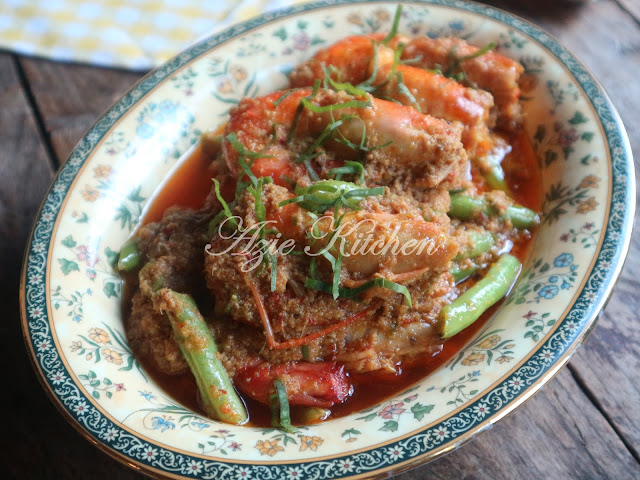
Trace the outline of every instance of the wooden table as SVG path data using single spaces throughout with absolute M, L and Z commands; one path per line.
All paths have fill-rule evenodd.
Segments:
M 72 429 L 49 401 L 34 374 L 21 338 L 18 301 L 19 274 L 25 242 L 34 216 L 53 174 L 89 126 L 142 75 L 137 73 L 58 63 L 0 52 L 0 278 L 0 293 L 4 309 L 0 325 L 3 365 L 2 390 L 5 403 L 1 424 L 0 472 L 4 478 L 97 479 L 132 479 L 140 476 L 101 453 Z M 640 310 L 640 231 L 636 230 L 625 269 L 604 315 L 587 342 L 556 377 L 529 402 L 468 445 L 432 463 L 400 475 L 397 479 L 502 478 L 640 478 L 640 333 L 638 317 Z M 527 0 L 520 1 L 496 0 L 490 3 L 520 15 L 548 30 L 578 55 L 601 81 L 623 118 L 636 156 L 640 158 L 640 0 L 603 0 L 591 3 Z

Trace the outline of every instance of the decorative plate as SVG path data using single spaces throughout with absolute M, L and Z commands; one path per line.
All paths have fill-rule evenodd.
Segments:
M 544 218 L 518 284 L 481 333 L 447 364 L 406 391 L 364 411 L 288 434 L 278 430 L 228 426 L 202 417 L 170 399 L 145 373 L 128 348 L 121 317 L 122 282 L 113 267 L 117 253 L 135 226 L 149 198 L 203 131 L 218 126 L 239 98 L 264 94 L 286 85 L 290 67 L 310 57 L 318 49 L 346 35 L 390 30 L 396 3 L 337 1 L 295 6 L 234 26 L 188 49 L 138 83 L 100 119 L 77 146 L 53 182 L 38 215 L 26 253 L 21 291 L 23 329 L 36 369 L 54 402 L 80 432 L 116 459 L 158 477 L 190 477 L 224 479 L 343 478 L 380 475 L 426 462 L 460 445 L 527 400 L 564 365 L 591 328 L 611 292 L 627 252 L 634 212 L 634 170 L 629 144 L 621 121 L 601 87 L 572 54 L 535 26 L 496 9 L 458 1 L 405 2 L 399 31 L 415 35 L 455 35 L 480 45 L 496 42 L 501 53 L 519 60 L 525 67 L 522 102 L 526 117 L 526 131 L 533 141 L 543 172 Z

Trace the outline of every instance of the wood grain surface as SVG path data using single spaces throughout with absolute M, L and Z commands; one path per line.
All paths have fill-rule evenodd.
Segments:
M 0 457 L 1 478 L 54 479 L 133 479 L 142 477 L 99 451 L 70 427 L 45 395 L 32 368 L 23 343 L 19 320 L 18 297 L 20 266 L 31 223 L 50 180 L 71 149 L 104 110 L 135 83 L 142 74 L 87 66 L 64 64 L 0 53 L 0 291 L 5 319 L 0 325 L 0 340 L 5 360 L 3 371 L 3 397 L 9 399 L 4 411 Z M 640 285 L 640 233 L 636 228 L 627 263 L 617 287 L 595 330 L 566 367 L 530 401 L 468 444 L 438 460 L 399 475 L 398 480 L 435 479 L 507 479 L 640 478 Z M 633 152 L 640 156 L 640 2 L 636 0 L 605 0 L 584 3 L 547 0 L 493 0 L 487 3 L 509 11 L 540 25 L 571 49 L 603 84 L 620 113 L 629 134 Z
M 611 300 L 592 335 L 572 359 L 569 368 L 573 375 L 615 430 L 636 459 L 640 459 L 640 374 L 638 370 L 640 359 L 640 335 L 638 317 L 640 310 L 640 281 L 636 272 L 640 271 L 640 234 L 636 228 L 625 269 Z M 579 57 L 601 82 L 620 114 L 629 136 L 632 149 L 637 159 L 640 150 L 640 17 L 635 18 L 622 6 L 614 1 L 601 1 L 584 5 L 569 5 L 552 16 L 546 16 L 536 21 Z M 512 12 L 534 20 L 537 12 L 559 2 L 518 1 L 518 9 L 510 8 Z M 636 6 L 635 13 L 640 13 L 638 0 L 628 0 L 622 3 Z M 507 9 L 513 2 L 491 2 L 496 6 Z M 640 164 L 636 161 L 635 168 L 636 178 L 640 178 Z

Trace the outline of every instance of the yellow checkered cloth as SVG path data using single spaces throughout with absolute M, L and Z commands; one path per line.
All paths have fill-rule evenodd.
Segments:
M 28 55 L 35 55 L 57 60 L 79 62 L 136 69 L 147 69 L 158 65 L 178 53 L 197 40 L 234 23 L 248 19 L 268 10 L 300 3 L 304 0 L 26 0 L 0 0 L 0 48 Z

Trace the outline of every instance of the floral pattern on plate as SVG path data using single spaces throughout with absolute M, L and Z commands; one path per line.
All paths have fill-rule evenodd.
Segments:
M 551 367 L 568 356 L 591 325 L 611 289 L 628 242 L 633 209 L 633 168 L 626 137 L 616 114 L 603 92 L 575 58 L 542 31 L 505 13 L 481 5 L 437 0 L 406 5 L 399 28 L 409 33 L 434 36 L 456 34 L 478 44 L 497 42 L 500 52 L 520 60 L 525 67 L 523 94 L 527 134 L 532 138 L 544 173 L 544 219 L 522 277 L 506 302 L 481 333 L 449 363 L 407 391 L 354 415 L 299 429 L 291 434 L 269 429 L 227 426 L 203 417 L 170 400 L 145 375 L 127 345 L 121 318 L 121 283 L 113 267 L 116 253 L 134 227 L 157 186 L 203 131 L 220 126 L 229 108 L 244 95 L 260 95 L 284 86 L 291 66 L 345 34 L 389 30 L 395 7 L 393 3 L 330 2 L 332 9 L 315 4 L 293 7 L 231 28 L 194 46 L 145 78 L 103 116 L 76 148 L 53 183 L 36 222 L 25 261 L 24 292 L 24 328 L 32 353 L 52 395 L 92 439 L 152 473 L 204 478 L 341 478 L 363 474 L 377 474 L 417 458 L 433 458 L 511 409 L 548 379 Z

